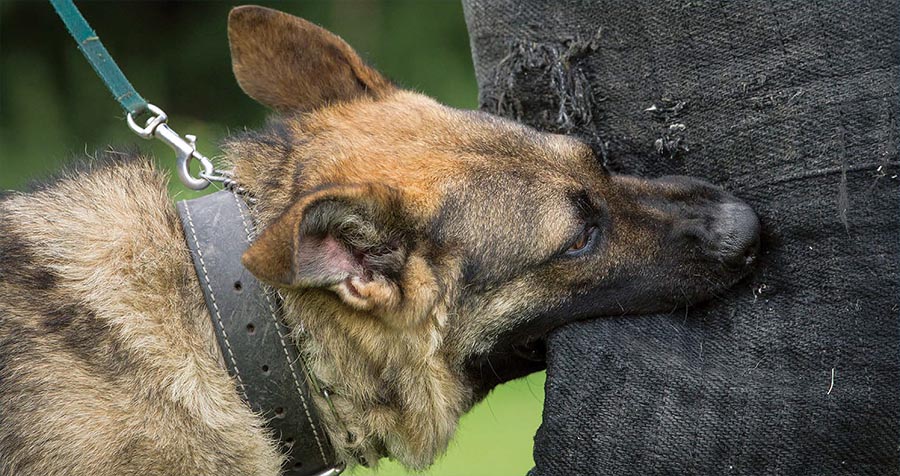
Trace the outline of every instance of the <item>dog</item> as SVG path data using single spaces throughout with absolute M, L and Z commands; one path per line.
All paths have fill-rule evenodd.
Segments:
M 752 209 L 720 188 L 687 176 L 646 179 L 610 173 L 587 144 L 572 137 L 545 133 L 481 112 L 450 109 L 421 94 L 401 89 L 369 66 L 341 38 L 301 19 L 263 7 L 245 6 L 229 13 L 228 32 L 235 76 L 244 92 L 277 114 L 263 129 L 228 138 L 223 146 L 236 181 L 257 199 L 253 210 L 261 232 L 241 259 L 248 271 L 281 293 L 286 324 L 307 337 L 297 340 L 313 374 L 332 391 L 333 413 L 319 394 L 313 398 L 338 457 L 349 465 L 390 457 L 415 471 L 426 468 L 446 449 L 460 417 L 496 385 L 543 368 L 543 338 L 556 327 L 576 319 L 667 311 L 714 296 L 747 275 L 757 257 L 760 225 Z M 33 191 L 7 195 L 0 207 L 0 475 L 167 475 L 280 474 L 282 457 L 263 420 L 242 401 L 224 367 L 179 220 L 167 192 L 167 177 L 139 154 L 109 151 Z

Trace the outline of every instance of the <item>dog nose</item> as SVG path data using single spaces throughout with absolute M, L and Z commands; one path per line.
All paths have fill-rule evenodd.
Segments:
M 718 205 L 718 211 L 713 214 L 713 218 L 710 228 L 711 236 L 710 251 L 726 266 L 733 269 L 742 269 L 754 264 L 759 249 L 760 235 L 760 222 L 755 212 L 744 202 L 735 199 Z
M 705 261 L 711 260 L 721 264 L 726 271 L 736 274 L 742 274 L 755 264 L 760 245 L 760 222 L 756 214 L 748 204 L 721 188 L 699 179 L 682 176 L 664 176 L 653 180 L 663 191 L 663 196 L 667 199 L 655 205 L 673 218 L 672 236 L 702 255 Z

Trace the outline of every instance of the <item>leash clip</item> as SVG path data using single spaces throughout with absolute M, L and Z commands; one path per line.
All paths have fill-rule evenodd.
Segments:
M 186 134 L 183 138 L 167 125 L 168 116 L 163 110 L 152 104 L 147 103 L 147 108 L 153 114 L 142 127 L 136 123 L 132 114 L 128 113 L 126 117 L 129 128 L 139 136 L 145 139 L 157 138 L 173 149 L 176 153 L 177 169 L 180 180 L 187 187 L 193 190 L 202 190 L 209 186 L 210 181 L 207 177 L 214 177 L 214 167 L 212 162 L 196 150 L 196 136 Z M 197 178 L 191 175 L 189 167 L 192 159 L 199 160 L 202 169 Z

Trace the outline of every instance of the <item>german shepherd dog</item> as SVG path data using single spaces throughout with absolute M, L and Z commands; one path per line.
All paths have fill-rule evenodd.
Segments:
M 223 146 L 236 180 L 259 200 L 254 209 L 261 233 L 242 257 L 246 269 L 282 293 L 286 324 L 305 333 L 300 348 L 316 377 L 330 389 L 340 428 L 320 395 L 314 399 L 339 458 L 349 465 L 390 456 L 413 470 L 426 468 L 445 450 L 461 415 L 499 383 L 542 369 L 541 342 L 550 329 L 576 319 L 672 310 L 720 292 L 746 275 L 757 255 L 759 222 L 750 207 L 721 189 L 694 178 L 667 177 L 650 180 L 609 173 L 586 144 L 570 137 L 544 133 L 482 112 L 457 110 L 396 86 L 370 67 L 340 38 L 304 20 L 270 9 L 250 6 L 233 9 L 227 25 L 235 75 L 245 93 L 278 113 L 264 129 L 228 139 Z M 8 194 L 0 206 L 0 475 L 277 475 L 282 461 L 277 444 L 263 429 L 264 422 L 242 401 L 223 365 L 180 223 L 167 192 L 167 177 L 138 154 L 110 152 L 29 193 Z

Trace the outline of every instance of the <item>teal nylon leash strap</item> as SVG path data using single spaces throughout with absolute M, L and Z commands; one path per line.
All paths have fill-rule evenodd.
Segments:
M 49 0 L 57 13 L 65 24 L 69 32 L 78 43 L 78 47 L 98 75 L 125 111 L 136 117 L 147 111 L 147 101 L 138 94 L 109 54 L 97 35 L 77 8 L 72 0 Z
M 178 175 L 182 183 L 187 187 L 194 190 L 203 190 L 213 181 L 225 183 L 230 181 L 230 177 L 224 172 L 215 170 L 213 163 L 206 157 L 197 151 L 195 142 L 196 137 L 192 135 L 181 136 L 167 125 L 168 116 L 163 110 L 148 102 L 138 94 L 103 45 L 95 31 L 89 25 L 72 0 L 49 0 L 71 35 L 76 40 L 79 49 L 117 101 L 126 112 L 126 121 L 130 129 L 143 139 L 157 139 L 165 143 L 175 151 Z M 195 176 L 190 169 L 190 162 L 197 160 L 200 164 L 201 169 Z M 139 125 L 134 119 L 147 112 L 149 116 L 143 126 Z

